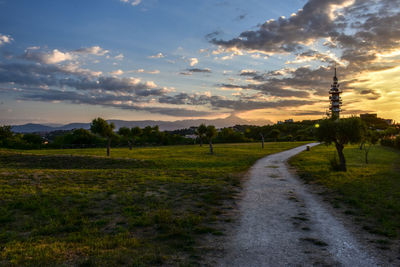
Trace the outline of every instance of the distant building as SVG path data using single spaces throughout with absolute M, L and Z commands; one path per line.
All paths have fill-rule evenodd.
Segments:
M 292 119 L 288 119 L 283 121 L 278 121 L 277 124 L 292 123 L 295 121 Z
M 385 121 L 389 124 L 387 125 L 392 125 L 393 124 L 393 120 L 391 119 L 385 119 Z
M 197 139 L 198 136 L 194 134 L 190 134 L 183 136 L 186 138 L 194 139 Z
M 331 116 L 339 118 L 340 116 L 342 101 L 340 94 L 343 92 L 339 90 L 339 86 L 338 79 L 336 73 L 336 66 L 335 68 L 335 73 L 333 79 L 333 83 L 329 92 L 330 96 L 329 98 L 330 100 L 330 106 Z

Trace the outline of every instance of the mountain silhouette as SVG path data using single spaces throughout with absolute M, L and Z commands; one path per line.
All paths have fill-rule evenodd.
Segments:
M 129 127 L 129 128 L 138 126 L 142 128 L 148 126 L 154 126 L 158 125 L 161 130 L 172 130 L 188 128 L 193 126 L 197 126 L 203 123 L 207 125 L 213 125 L 219 128 L 230 127 L 236 125 L 261 125 L 272 124 L 272 122 L 268 120 L 249 120 L 243 119 L 234 115 L 231 115 L 225 118 L 213 119 L 178 120 L 176 121 L 156 121 L 152 120 L 136 121 L 114 120 L 116 119 L 106 120 L 109 122 L 113 122 L 118 130 L 121 127 Z M 57 130 L 69 130 L 81 128 L 86 129 L 90 129 L 90 123 L 71 123 L 64 125 L 55 127 L 44 124 L 35 124 L 30 123 L 22 125 L 16 125 L 12 126 L 12 131 L 21 133 L 40 132 L 49 132 Z

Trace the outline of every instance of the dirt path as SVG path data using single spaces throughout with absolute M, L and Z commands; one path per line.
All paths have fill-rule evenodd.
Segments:
M 225 257 L 219 260 L 217 266 L 308 266 L 312 265 L 347 266 L 379 266 L 376 260 L 365 252 L 361 246 L 339 220 L 331 215 L 315 197 L 305 189 L 304 185 L 288 169 L 287 160 L 294 155 L 306 149 L 304 145 L 300 147 L 269 156 L 259 160 L 251 169 L 249 179 L 244 186 L 244 196 L 239 206 L 241 215 L 237 226 L 233 230 L 225 245 Z

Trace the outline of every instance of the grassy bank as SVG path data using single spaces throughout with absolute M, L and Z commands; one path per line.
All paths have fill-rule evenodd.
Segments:
M 133 149 L 111 149 L 111 158 L 105 158 L 105 149 L 53 150 L 24 151 L 0 150 L 0 265 L 130 265 L 137 266 L 160 265 L 195 265 L 203 253 L 198 246 L 203 235 L 222 235 L 224 221 L 229 221 L 229 202 L 239 190 L 242 175 L 258 158 L 303 144 L 291 142 L 287 143 L 268 143 L 263 151 L 258 144 L 231 144 L 215 146 L 216 155 L 209 155 L 207 146 L 175 146 Z
M 370 232 L 392 238 L 399 238 L 400 234 L 400 152 L 392 149 L 380 146 L 376 146 L 372 148 L 369 154 L 369 164 L 365 164 L 364 151 L 359 150 L 359 146 L 348 146 L 344 150 L 348 166 L 348 172 L 331 172 L 329 161 L 336 152 L 333 146 L 320 145 L 314 148 L 309 152 L 304 152 L 291 159 L 291 164 L 296 167 L 299 172 L 301 178 L 308 182 L 322 185 L 326 190 L 325 195 L 332 203 L 337 208 L 343 208 L 345 213 L 355 216 L 357 223 L 362 225 L 364 229 Z

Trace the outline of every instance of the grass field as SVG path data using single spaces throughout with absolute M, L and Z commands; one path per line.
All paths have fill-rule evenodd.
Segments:
M 298 142 L 268 143 L 263 151 L 260 144 L 237 144 L 215 145 L 215 155 L 208 154 L 208 146 L 173 146 L 133 149 L 111 149 L 111 158 L 105 158 L 105 149 L 53 150 L 22 151 L 0 149 L 0 265 L 46 265 L 50 266 L 59 265 L 127 265 L 138 266 L 161 265 L 196 265 L 204 254 L 199 245 L 205 235 L 223 235 L 223 223 L 230 222 L 229 211 L 234 196 L 240 189 L 242 175 L 258 158 L 303 144 Z
M 364 151 L 360 150 L 358 146 L 348 146 L 344 150 L 348 166 L 348 172 L 332 172 L 330 169 L 329 159 L 332 158 L 336 150 L 333 146 L 321 145 L 312 149 L 311 152 L 304 152 L 291 159 L 290 163 L 297 168 L 301 177 L 307 182 L 320 184 L 326 188 L 325 196 L 329 199 L 336 208 L 343 208 L 345 213 L 351 215 L 355 216 L 357 223 L 362 225 L 364 229 L 370 232 L 392 238 L 399 238 L 400 234 L 400 152 L 392 149 L 380 146 L 376 146 L 372 148 L 369 154 L 369 164 L 365 164 Z

